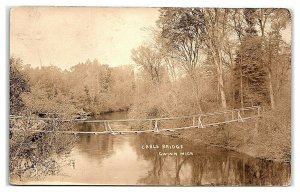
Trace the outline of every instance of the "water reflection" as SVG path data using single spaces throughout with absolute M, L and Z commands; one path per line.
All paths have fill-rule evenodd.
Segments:
M 276 163 L 252 158 L 247 156 L 221 149 L 196 146 L 184 141 L 178 141 L 178 139 L 168 138 L 159 136 L 155 136 L 155 142 L 161 144 L 167 143 L 172 144 L 183 144 L 186 151 L 192 151 L 194 155 L 192 156 L 161 156 L 153 155 L 151 160 L 153 167 L 148 176 L 138 181 L 145 184 L 160 184 L 183 185 L 285 185 L 289 183 L 290 179 L 290 164 Z M 141 155 L 151 158 L 151 154 L 147 151 L 139 150 Z M 143 143 L 145 138 L 136 137 L 137 143 Z M 156 179 L 149 179 L 155 175 Z M 153 171 L 158 170 L 156 174 Z
M 151 162 L 152 168 L 148 171 L 148 175 L 140 179 L 139 182 L 145 184 L 159 184 L 182 185 L 285 185 L 289 183 L 290 179 L 290 165 L 283 163 L 276 163 L 252 158 L 247 156 L 221 149 L 211 148 L 202 146 L 195 146 L 184 141 L 178 141 L 178 139 L 170 138 L 159 136 L 143 135 L 145 136 L 136 137 L 133 144 L 137 150 L 137 155 L 142 155 L 143 157 Z M 154 137 L 152 141 L 161 145 L 165 143 L 172 144 L 184 144 L 184 151 L 192 151 L 194 155 L 192 156 L 160 156 L 155 152 L 139 148 L 137 147 L 143 143 L 151 142 L 151 137 Z
M 80 140 L 76 147 L 72 150 L 71 157 L 75 163 L 74 167 L 66 167 L 63 171 L 65 175 L 50 176 L 44 179 L 43 183 L 54 182 L 64 184 L 65 182 L 70 183 L 99 184 L 109 184 L 168 185 L 285 185 L 289 183 L 290 179 L 290 164 L 277 163 L 255 159 L 247 156 L 221 149 L 201 146 L 195 146 L 189 143 L 176 138 L 167 137 L 159 135 L 145 134 L 137 135 L 117 135 L 113 136 L 105 135 L 82 135 Z M 184 145 L 184 151 L 193 151 L 193 156 L 165 156 L 159 155 L 160 149 L 152 150 L 148 150 L 142 149 L 142 145 L 147 143 L 164 144 L 180 144 Z M 163 151 L 174 151 L 172 149 Z

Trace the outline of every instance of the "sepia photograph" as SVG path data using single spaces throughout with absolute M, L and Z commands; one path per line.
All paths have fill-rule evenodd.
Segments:
M 9 9 L 9 105 L 8 172 L 10 185 L 110 185 L 175 186 L 288 186 L 292 185 L 291 150 L 292 125 L 291 121 L 292 43 L 292 18 L 290 10 L 285 8 L 155 7 L 117 7 L 17 6 Z

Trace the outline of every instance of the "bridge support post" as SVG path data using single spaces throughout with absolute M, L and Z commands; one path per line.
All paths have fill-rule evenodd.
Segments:
M 198 128 L 201 128 L 199 127 L 203 128 L 204 128 L 204 127 L 201 120 L 201 116 L 199 116 L 198 119 Z
M 149 130 L 152 130 L 152 126 L 153 128 L 152 124 L 152 120 L 150 120 L 149 123 Z
M 110 122 L 106 122 L 108 128 L 111 134 L 112 132 L 113 134 L 113 131 L 110 126 L 109 123 Z
M 193 119 L 193 127 L 195 127 L 195 117 L 194 115 L 192 121 Z
M 158 134 L 159 130 L 158 125 L 158 120 L 155 120 L 155 129 L 154 127 L 155 132 L 157 132 Z
M 243 118 L 241 117 L 240 110 L 238 110 L 238 121 L 243 122 L 244 122 Z
M 108 130 L 106 122 L 104 122 L 105 129 L 106 133 Z

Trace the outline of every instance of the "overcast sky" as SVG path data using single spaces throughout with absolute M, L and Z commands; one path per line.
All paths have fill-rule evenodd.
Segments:
M 156 26 L 155 22 L 159 16 L 158 8 L 110 8 L 88 7 L 18 7 L 11 10 L 10 27 L 10 50 L 11 54 L 22 58 L 25 64 L 31 64 L 33 67 L 51 65 L 56 65 L 63 69 L 68 69 L 72 66 L 90 59 L 90 60 L 97 59 L 102 63 L 112 66 L 124 65 L 134 63 L 131 59 L 131 50 L 147 41 L 150 37 L 150 32 L 144 29 Z M 290 42 L 290 25 L 282 34 L 284 39 Z
M 83 8 L 67 7 L 20 7 L 15 8 L 11 11 L 10 36 L 10 50 L 11 54 L 22 58 L 25 64 L 30 64 L 35 67 L 43 65 L 43 66 L 51 64 L 56 65 L 64 69 L 68 69 L 72 66 L 90 59 L 97 59 L 102 63 L 108 64 L 112 66 L 115 66 L 133 63 L 131 59 L 131 49 L 140 45 L 149 38 L 149 34 L 144 28 L 156 26 L 155 22 L 158 18 L 159 14 L 158 9 L 150 8 L 107 8 L 87 7 Z

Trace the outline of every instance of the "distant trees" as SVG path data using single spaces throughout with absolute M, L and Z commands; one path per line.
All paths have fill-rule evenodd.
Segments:
M 74 97 L 73 101 L 77 107 L 87 110 L 98 111 L 95 109 L 102 109 L 106 108 L 105 103 L 112 86 L 111 81 L 112 81 L 111 74 L 111 69 L 106 65 L 101 64 L 96 60 L 92 61 L 88 60 L 84 63 L 80 63 L 72 67 L 69 74 L 71 86 L 71 90 L 70 91 Z
M 69 114 L 82 110 L 98 113 L 109 111 L 122 110 L 128 109 L 132 102 L 134 78 L 133 71 L 130 66 L 112 68 L 107 65 L 102 64 L 96 60 L 92 61 L 88 60 L 84 63 L 80 63 L 74 66 L 69 70 L 62 70 L 59 68 L 54 66 L 50 66 L 38 68 L 32 68 L 29 66 L 23 68 L 21 72 L 28 75 L 28 83 L 31 87 L 31 91 L 27 93 L 22 94 L 22 98 L 27 108 L 34 112 L 53 112 Z
M 128 65 L 123 66 L 115 67 L 114 67 L 111 72 L 111 76 L 112 80 L 111 85 L 111 90 L 109 96 L 108 102 L 109 102 L 113 111 L 116 110 L 127 110 L 133 105 L 134 99 L 133 101 L 134 96 L 135 84 L 135 79 L 133 67 Z
M 24 73 L 28 74 L 31 91 L 25 94 L 21 97 L 23 98 L 27 108 L 33 112 L 47 112 L 68 113 L 72 113 L 77 110 L 70 104 L 69 95 L 70 97 L 70 84 L 67 77 L 67 72 L 63 71 L 59 68 L 54 66 L 49 66 L 38 68 L 32 68 L 29 66 L 24 69 Z

